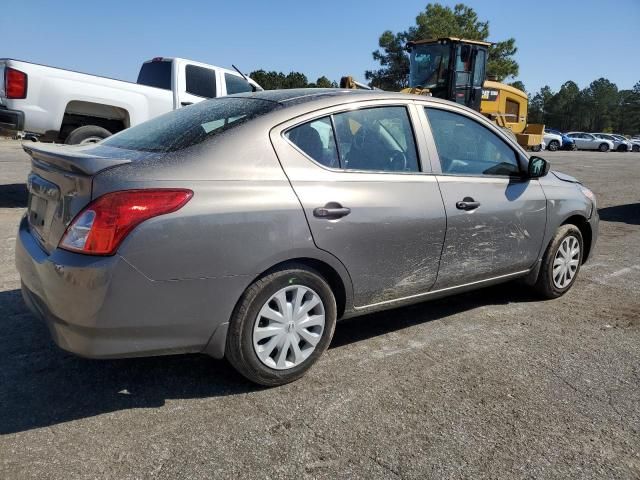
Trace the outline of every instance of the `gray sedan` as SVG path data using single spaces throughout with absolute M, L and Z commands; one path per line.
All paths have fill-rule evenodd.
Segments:
M 520 278 L 547 299 L 567 293 L 593 249 L 599 226 L 594 194 L 575 179 L 550 170 L 545 159 L 530 156 L 486 118 L 460 105 L 422 96 L 377 92 L 309 89 L 243 94 L 207 101 L 175 111 L 119 133 L 99 143 L 81 147 L 24 145 L 32 160 L 28 210 L 19 227 L 16 255 L 24 299 L 32 312 L 46 321 L 57 345 L 83 356 L 98 358 L 198 352 L 229 360 L 246 378 L 264 385 L 279 385 L 300 378 L 329 346 L 337 320 L 436 298 Z

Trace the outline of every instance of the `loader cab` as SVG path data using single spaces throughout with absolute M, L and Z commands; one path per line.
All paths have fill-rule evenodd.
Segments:
M 460 103 L 479 112 L 482 95 L 482 89 L 486 74 L 486 64 L 490 43 L 449 37 L 436 39 L 409 42 L 406 47 L 410 54 L 410 75 L 409 82 L 411 88 L 428 89 L 433 96 Z

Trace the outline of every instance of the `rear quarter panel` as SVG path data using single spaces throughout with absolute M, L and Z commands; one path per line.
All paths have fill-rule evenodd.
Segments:
M 121 245 L 119 254 L 145 275 L 154 280 L 174 280 L 246 276 L 246 286 L 257 276 L 280 262 L 296 258 L 313 258 L 329 264 L 339 273 L 349 291 L 350 283 L 347 272 L 338 260 L 315 247 L 302 208 L 279 163 L 268 137 L 268 123 L 254 129 L 253 122 L 245 127 L 240 127 L 200 145 L 169 155 L 159 163 L 152 159 L 115 168 L 99 175 L 94 182 L 94 198 L 110 191 L 135 188 L 162 187 L 193 189 L 194 197 L 178 212 L 154 218 L 138 226 Z

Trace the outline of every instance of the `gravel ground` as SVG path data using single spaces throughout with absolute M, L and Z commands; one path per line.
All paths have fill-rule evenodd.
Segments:
M 44 326 L 28 314 L 19 295 L 19 280 L 12 261 L 16 227 L 25 206 L 24 182 L 29 162 L 16 141 L 0 141 L 0 478 L 386 478 L 640 478 L 640 154 L 568 152 L 543 153 L 555 168 L 580 178 L 597 193 L 602 222 L 597 252 L 583 269 L 575 287 L 559 300 L 540 302 L 520 285 L 510 284 L 339 323 L 331 349 L 304 379 L 284 387 L 263 390 L 247 383 L 224 362 L 197 355 L 110 361 L 83 360 L 57 349 Z

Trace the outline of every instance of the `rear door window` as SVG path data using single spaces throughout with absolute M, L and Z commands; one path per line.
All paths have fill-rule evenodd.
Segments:
M 416 148 L 412 128 L 406 108 L 401 106 L 364 108 L 333 115 L 336 132 L 336 136 L 341 163 L 343 168 L 351 170 L 402 172 L 419 172 Z
M 340 167 L 333 130 L 330 117 L 325 117 L 301 125 L 286 132 L 285 136 L 301 150 L 311 158 L 322 165 L 331 168 L 338 168 Z
M 252 85 L 241 77 L 233 74 L 225 73 L 225 81 L 228 95 L 239 93 L 248 92 L 252 92 L 253 90 Z
M 216 72 L 211 69 L 188 64 L 185 69 L 186 83 L 186 92 L 198 96 L 208 98 L 212 98 L 216 96 Z

